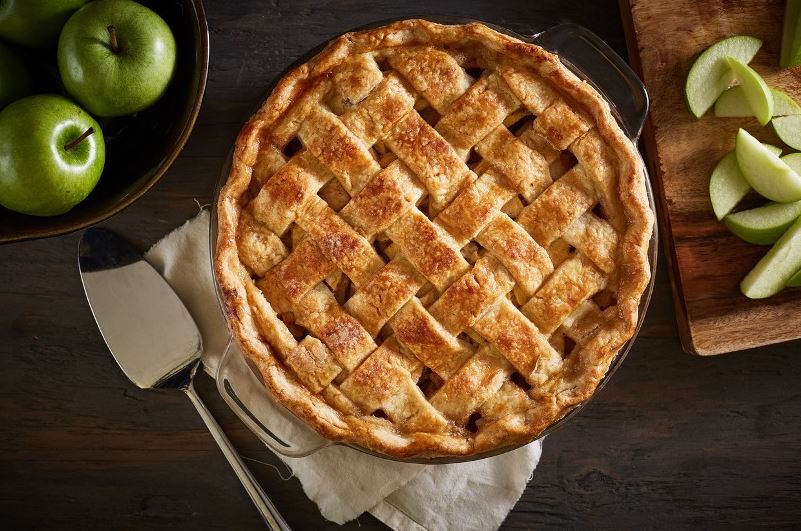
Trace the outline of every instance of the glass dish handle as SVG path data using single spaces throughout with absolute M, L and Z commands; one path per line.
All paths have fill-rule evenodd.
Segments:
M 597 35 L 582 26 L 570 23 L 555 26 L 536 35 L 531 39 L 534 43 L 559 55 L 563 62 L 584 80 L 594 86 L 608 101 L 627 135 L 633 140 L 638 139 L 648 113 L 649 101 L 645 86 L 627 63 Z
M 260 382 L 240 351 L 236 348 L 232 348 L 233 343 L 230 339 L 219 366 L 216 379 L 219 392 L 227 404 L 251 431 L 266 445 L 277 454 L 294 458 L 307 456 L 333 444 L 304 425 L 287 410 L 268 397 L 264 384 Z

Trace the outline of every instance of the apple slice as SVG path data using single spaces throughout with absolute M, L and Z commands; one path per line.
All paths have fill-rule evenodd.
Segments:
M 801 64 L 801 0 L 788 0 L 786 4 L 780 58 L 780 67 L 787 68 Z
M 801 115 L 801 106 L 790 96 L 786 93 L 778 89 L 771 88 L 774 104 L 774 109 L 773 116 L 775 117 L 780 116 Z
M 771 122 L 774 129 L 777 135 L 785 144 L 794 149 L 801 150 L 801 115 L 795 115 L 791 116 L 785 116 L 774 118 Z
M 782 157 L 781 156 L 781 160 L 797 173 L 801 176 L 801 153 L 791 153 Z
M 709 192 L 713 210 L 718 221 L 722 220 L 745 196 L 751 188 L 739 169 L 734 150 L 723 157 L 715 167 L 710 177 Z
M 794 223 L 755 266 L 743 280 L 740 285 L 742 293 L 749 298 L 755 299 L 769 297 L 779 292 L 794 276 L 801 267 L 801 217 Z
M 685 85 L 685 95 L 691 112 L 699 118 L 710 109 L 722 92 L 734 83 L 726 57 L 732 57 L 743 63 L 749 63 L 756 54 L 762 44 L 761 40 L 748 36 L 735 36 L 720 41 L 706 49 L 696 60 L 690 70 Z
M 794 221 L 801 216 L 801 201 L 793 203 L 772 203 L 764 206 L 727 215 L 723 221 L 733 234 L 750 243 L 760 245 L 767 245 L 775 243 Z
M 717 117 L 748 117 L 753 116 L 750 106 L 746 98 L 743 88 L 740 86 L 734 86 L 724 92 L 715 103 L 714 112 Z M 780 116 L 801 115 L 801 106 L 786 93 L 778 89 L 770 88 L 774 104 L 773 116 L 776 117 Z
M 737 81 L 741 86 L 752 113 L 763 127 L 772 119 L 774 109 L 773 108 L 774 104 L 770 89 L 764 80 L 757 72 L 747 65 L 732 57 L 727 57 L 726 59 Z
M 738 132 L 736 140 L 735 151 L 738 165 L 743 176 L 752 188 L 768 199 L 778 202 L 787 203 L 801 200 L 801 177 L 787 164 L 741 127 Z
M 741 172 L 737 163 L 736 155 L 733 150 L 723 157 L 712 172 L 709 186 L 710 198 L 716 218 L 720 221 L 740 202 L 751 189 Z M 778 156 L 781 152 L 780 148 L 764 143 L 765 148 Z
M 774 104 L 774 109 L 773 116 L 775 117 L 780 116 L 801 115 L 801 107 L 791 96 L 779 89 L 771 88 Z

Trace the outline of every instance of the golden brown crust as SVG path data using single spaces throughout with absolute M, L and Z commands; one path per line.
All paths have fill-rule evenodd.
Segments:
M 258 368 L 271 394 L 328 439 L 352 443 L 394 456 L 468 455 L 531 440 L 592 394 L 620 348 L 635 332 L 640 299 L 649 279 L 647 252 L 653 224 L 641 164 L 632 143 L 621 131 L 601 95 L 566 69 L 555 55 L 477 24 L 445 26 L 421 20 L 406 20 L 376 29 L 341 36 L 308 62 L 287 74 L 237 137 L 230 176 L 219 197 L 215 271 L 232 334 Z M 548 171 L 567 148 L 580 163 L 553 186 Z M 516 113 L 538 117 L 514 135 L 504 126 Z M 551 185 L 576 198 L 554 210 Z M 289 161 L 280 151 L 298 137 L 304 148 Z M 473 81 L 457 61 L 484 67 L 484 75 Z M 374 239 L 386 237 L 393 242 L 378 255 Z M 299 324 L 309 332 L 300 342 L 290 332 Z M 469 166 L 470 148 L 485 160 Z M 483 248 L 475 258 L 466 253 L 470 245 Z M 588 210 L 599 203 L 603 218 Z M 500 210 L 512 198 L 518 207 Z M 577 347 L 561 359 L 568 343 Z M 479 415 L 480 427 L 469 425 Z

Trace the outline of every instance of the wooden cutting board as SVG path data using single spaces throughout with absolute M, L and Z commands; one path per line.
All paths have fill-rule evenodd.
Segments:
M 684 99 L 685 78 L 695 58 L 710 45 L 725 37 L 741 34 L 758 37 L 764 42 L 752 65 L 770 85 L 782 89 L 801 102 L 801 67 L 779 71 L 778 64 L 785 1 L 729 0 L 621 0 L 621 8 L 628 39 L 630 60 L 644 81 L 651 99 L 651 113 L 644 134 L 655 192 L 658 196 L 660 225 L 671 271 L 676 315 L 683 347 L 687 352 L 703 355 L 717 354 L 801 338 L 801 288 L 790 289 L 766 300 L 750 300 L 739 292 L 739 282 L 767 251 L 768 247 L 751 245 L 734 236 L 714 217 L 708 194 L 709 176 L 717 162 L 734 147 L 736 129 L 743 127 L 763 141 L 781 145 L 770 127 L 761 128 L 754 118 L 716 118 L 710 111 L 699 120 L 690 113 Z

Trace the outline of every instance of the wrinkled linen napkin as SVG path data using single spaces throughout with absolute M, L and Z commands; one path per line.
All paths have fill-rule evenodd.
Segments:
M 542 442 L 536 442 L 499 456 L 468 463 L 441 465 L 425 465 L 398 463 L 371 456 L 343 446 L 330 446 L 304 458 L 281 458 L 300 481 L 307 496 L 317 504 L 326 519 L 342 524 L 368 511 L 396 531 L 429 529 L 493 530 L 498 528 L 521 495 L 541 456 Z M 189 309 L 201 332 L 204 343 L 203 363 L 210 376 L 215 376 L 221 355 L 228 342 L 228 331 L 215 294 L 209 255 L 209 211 L 204 211 L 162 239 L 146 253 L 146 259 L 161 272 Z M 298 427 L 286 426 L 290 433 Z

